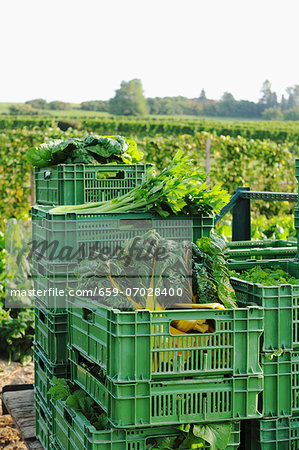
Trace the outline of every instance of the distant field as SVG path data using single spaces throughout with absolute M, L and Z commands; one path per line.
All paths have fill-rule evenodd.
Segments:
M 213 118 L 213 117 L 185 115 L 177 115 L 173 116 L 169 115 L 150 115 L 141 117 L 130 116 L 126 116 L 126 120 L 149 120 L 153 121 L 158 120 L 179 121 L 190 122 L 207 120 L 210 121 L 217 121 L 234 122 L 238 121 L 251 122 L 257 121 L 255 119 L 241 118 L 217 117 Z M 110 114 L 105 112 L 91 111 L 80 110 L 80 104 L 72 103 L 70 104 L 73 109 L 65 110 L 45 110 L 45 113 L 41 116 L 60 117 L 66 117 L 74 119 L 79 118 L 106 118 L 104 117 L 115 118 Z M 5 114 L 9 114 L 9 107 L 12 105 L 22 105 L 22 103 L 6 103 L 0 102 L 0 115 Z M 31 116 L 25 115 L 22 117 L 29 117 Z
M 80 104 L 72 104 L 72 109 L 59 111 L 53 110 L 47 110 L 40 116 L 66 117 L 72 118 L 79 117 L 84 117 L 88 118 L 91 117 L 100 118 L 109 116 L 109 114 L 104 112 L 89 111 L 79 110 Z M 5 113 L 5 115 L 10 113 L 9 108 L 12 105 L 22 105 L 22 103 L 6 103 L 0 102 L 0 115 Z M 32 117 L 29 115 L 25 115 L 22 117 Z

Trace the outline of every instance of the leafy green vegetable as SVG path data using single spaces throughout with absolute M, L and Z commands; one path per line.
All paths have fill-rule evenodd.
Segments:
M 178 445 L 180 445 L 178 441 L 181 440 L 176 436 L 168 436 L 164 437 L 157 437 L 149 440 L 147 444 L 147 450 L 168 450 L 179 449 Z
M 175 290 L 179 288 L 182 289 L 181 303 L 192 303 L 192 286 L 190 280 L 192 273 L 192 258 L 191 247 L 187 241 L 179 242 L 162 238 L 155 230 L 150 230 L 142 236 L 137 236 L 125 242 L 122 247 L 115 256 L 109 258 L 103 254 L 98 254 L 96 258 L 83 260 L 74 272 L 79 279 L 78 288 L 84 290 L 90 290 L 95 291 L 100 281 L 101 289 L 116 290 L 118 296 L 104 297 L 99 293 L 92 299 L 102 302 L 107 302 L 109 305 L 124 309 L 141 308 L 147 308 L 151 310 L 160 310 L 170 306 L 171 301 L 177 301 L 177 297 L 169 297 L 167 294 L 171 288 Z M 165 294 L 158 295 L 156 294 L 164 291 Z M 131 293 L 126 296 L 126 292 Z
M 146 181 L 126 194 L 110 201 L 73 206 L 60 206 L 52 209 L 50 213 L 79 211 L 91 213 L 124 212 L 140 212 L 153 211 L 164 217 L 174 214 L 182 213 L 186 215 L 191 214 L 196 215 L 200 212 L 212 212 L 219 213 L 221 208 L 229 201 L 229 195 L 218 184 L 209 191 L 206 181 L 207 175 L 198 169 L 194 169 L 191 161 L 179 151 L 174 158 L 170 166 L 162 171 L 159 175 L 155 176 L 153 172 L 149 171 Z
M 64 141 L 60 140 L 52 140 L 37 147 L 33 147 L 28 150 L 26 155 L 28 162 L 35 166 L 40 167 L 55 165 L 62 163 L 71 155 L 73 151 L 81 146 L 81 141 L 76 138 L 72 138 Z
M 278 357 L 282 355 L 283 353 L 283 352 L 282 348 L 279 348 L 279 349 L 271 353 L 265 353 L 265 357 L 269 360 L 273 360 L 274 357 Z
M 93 258 L 84 259 L 75 270 L 78 281 L 77 289 L 96 293 L 91 299 L 121 309 L 142 309 L 159 310 L 174 307 L 173 303 L 222 303 L 227 308 L 236 307 L 234 291 L 230 285 L 228 268 L 220 245 L 225 242 L 214 235 L 212 239 L 204 238 L 197 241 L 199 247 L 186 241 L 181 242 L 163 238 L 153 229 L 141 236 L 137 236 L 125 242 L 116 255 L 110 257 L 101 253 L 95 254 Z M 171 297 L 167 295 L 171 288 L 177 293 L 179 288 L 182 292 L 178 302 L 178 296 Z M 100 283 L 103 292 L 113 292 L 111 296 L 102 296 L 97 288 Z
M 193 288 L 197 295 L 197 303 L 207 303 L 220 302 L 227 308 L 236 308 L 236 299 L 234 290 L 230 283 L 230 274 L 224 254 L 225 241 L 214 234 L 213 233 L 211 238 L 203 237 L 197 241 L 197 246 L 193 245 L 193 257 L 194 261 L 193 276 Z
M 66 406 L 76 411 L 81 411 L 90 422 L 97 430 L 107 429 L 109 427 L 108 420 L 107 416 L 95 402 L 81 389 L 74 390 L 74 387 L 69 385 L 66 380 L 61 378 L 53 377 L 52 380 L 53 386 L 49 389 L 48 393 L 52 396 L 54 400 L 61 400 L 65 402 Z
M 209 443 L 211 446 L 211 450 L 221 450 L 226 448 L 228 444 L 231 432 L 232 425 L 231 422 L 226 422 L 222 423 L 218 423 L 204 424 L 193 425 L 193 434 Z
M 211 450 L 221 450 L 226 448 L 229 442 L 232 426 L 232 422 L 227 422 L 223 423 L 195 424 L 186 424 L 175 427 L 183 433 L 180 436 L 158 437 L 149 440 L 147 450 L 183 450 L 198 449 L 210 443 Z
M 43 167 L 55 165 L 61 163 L 72 164 L 70 163 L 93 164 L 122 163 L 130 164 L 138 162 L 142 158 L 143 154 L 138 152 L 136 143 L 131 139 L 126 139 L 121 136 L 103 136 L 89 135 L 83 140 L 76 138 L 72 138 L 65 140 L 52 140 L 39 146 L 30 148 L 26 155 L 28 162 L 37 167 Z
M 59 378 L 58 378 L 54 376 L 52 379 L 53 386 L 49 389 L 48 393 L 51 394 L 54 400 L 66 400 L 71 394 L 70 388 L 69 387 L 65 379 Z
M 263 268 L 259 266 L 256 266 L 246 271 L 242 271 L 242 273 L 238 273 L 234 271 L 230 271 L 230 276 L 255 283 L 259 283 L 265 286 L 276 286 L 284 284 L 299 285 L 299 280 L 290 275 L 282 269 L 274 266 L 270 268 Z

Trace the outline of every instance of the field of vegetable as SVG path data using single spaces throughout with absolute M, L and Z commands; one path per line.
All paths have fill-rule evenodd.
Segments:
M 184 134 L 194 135 L 195 132 L 200 132 L 204 131 L 218 135 L 235 137 L 240 136 L 250 139 L 267 139 L 277 142 L 291 142 L 298 143 L 299 123 L 291 121 L 283 121 L 279 122 L 271 121 L 248 121 L 242 122 L 226 120 L 219 120 L 208 118 L 198 118 L 191 116 L 184 117 L 154 116 L 142 117 L 114 116 L 104 113 L 85 112 L 82 116 L 75 110 L 72 116 L 69 112 L 62 112 L 53 111 L 53 115 L 43 116 L 33 116 L 29 117 L 23 116 L 18 116 L 0 115 L 0 129 L 11 129 L 27 127 L 32 128 L 36 126 L 43 129 L 53 126 L 65 116 L 65 121 L 73 119 L 77 122 L 76 126 L 90 132 L 105 134 L 116 134 L 140 136 L 176 136 Z
M 210 145 L 210 180 L 212 184 L 220 182 L 230 195 L 237 186 L 250 186 L 251 189 L 290 192 L 296 192 L 296 181 L 294 175 L 294 157 L 299 154 L 297 141 L 299 135 L 296 124 L 279 124 L 289 140 L 281 142 L 277 137 L 278 129 L 273 124 L 245 123 L 238 128 L 233 122 L 228 124 L 225 132 L 224 128 L 216 126 L 217 122 L 201 123 L 200 128 L 205 128 L 210 131 L 200 131 L 190 122 L 151 122 L 134 120 L 90 120 L 82 121 L 83 129 L 70 129 L 63 131 L 57 127 L 52 119 L 7 119 L 0 119 L 0 156 L 1 160 L 0 177 L 0 192 L 1 196 L 0 213 L 3 228 L 3 219 L 10 217 L 28 218 L 29 206 L 33 203 L 31 170 L 25 156 L 26 150 L 50 139 L 85 138 L 90 131 L 100 134 L 108 134 L 118 132 L 136 139 L 138 147 L 145 155 L 144 160 L 155 163 L 159 171 L 169 164 L 178 150 L 194 159 L 194 164 L 202 169 L 205 169 L 207 141 Z M 261 205 L 260 212 L 268 216 L 278 211 L 276 203 Z M 262 125 L 266 128 L 268 140 L 251 139 L 257 134 L 263 133 Z M 250 129 L 250 138 L 226 135 L 230 132 L 235 135 Z M 284 204 L 284 211 L 287 215 L 291 208 Z

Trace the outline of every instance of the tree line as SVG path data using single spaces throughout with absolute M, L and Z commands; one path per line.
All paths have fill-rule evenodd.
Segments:
M 107 101 L 86 101 L 81 103 L 81 109 L 85 110 L 106 112 L 117 115 L 144 115 L 148 114 L 153 115 L 190 115 L 222 117 L 251 118 L 260 118 L 268 120 L 299 120 L 299 85 L 286 88 L 286 94 L 278 101 L 277 95 L 271 88 L 271 83 L 267 80 L 263 83 L 261 91 L 261 97 L 258 102 L 254 102 L 246 100 L 236 100 L 231 93 L 225 92 L 219 101 L 208 99 L 203 88 L 198 98 L 190 99 L 182 96 L 170 97 L 165 97 L 145 98 L 143 92 L 142 83 L 138 78 L 127 82 L 123 80 L 120 87 L 116 92 L 115 96 L 111 99 Z
M 260 99 L 256 102 L 245 100 L 236 100 L 232 94 L 225 91 L 219 101 L 207 98 L 204 88 L 201 91 L 199 97 L 190 99 L 182 96 L 145 98 L 141 80 L 134 79 L 129 81 L 122 81 L 119 89 L 116 90 L 114 97 L 109 100 L 101 100 L 85 101 L 80 104 L 80 109 L 85 111 L 104 112 L 115 115 L 130 116 L 159 115 L 186 115 L 216 117 L 227 117 L 272 120 L 299 120 L 299 84 L 286 88 L 286 92 L 279 100 L 276 93 L 272 90 L 270 81 L 266 80 L 262 86 Z M 60 101 L 53 101 L 48 103 L 43 99 L 28 100 L 24 105 L 11 105 L 10 114 L 41 114 L 49 110 L 65 110 L 72 109 L 71 104 Z

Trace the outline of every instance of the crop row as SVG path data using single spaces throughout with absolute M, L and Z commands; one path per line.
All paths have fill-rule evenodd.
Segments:
M 263 121 L 241 122 L 219 121 L 207 119 L 186 119 L 156 118 L 144 119 L 108 116 L 103 118 L 87 118 L 74 116 L 64 120 L 66 121 L 75 119 L 76 126 L 91 132 L 100 132 L 103 134 L 115 134 L 115 133 L 139 136 L 149 136 L 153 137 L 157 135 L 166 136 L 178 136 L 183 134 L 194 135 L 195 133 L 204 131 L 218 135 L 235 137 L 240 136 L 250 139 L 269 139 L 278 143 L 289 142 L 299 143 L 299 122 L 269 122 Z M 0 130 L 7 129 L 23 128 L 25 126 L 29 128 L 37 127 L 44 130 L 50 127 L 56 126 L 59 119 L 51 117 L 34 117 L 2 116 L 0 119 Z

